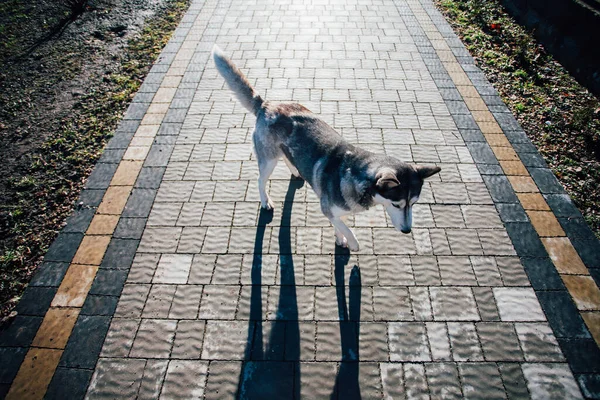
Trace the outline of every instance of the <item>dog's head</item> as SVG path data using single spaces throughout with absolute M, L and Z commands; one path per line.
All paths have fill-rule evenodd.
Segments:
M 412 225 L 412 206 L 419 199 L 424 180 L 439 172 L 441 168 L 437 166 L 413 166 L 405 164 L 394 168 L 386 167 L 380 168 L 375 177 L 375 194 L 374 198 L 375 202 L 383 205 L 391 219 L 395 228 L 404 233 L 410 233 Z

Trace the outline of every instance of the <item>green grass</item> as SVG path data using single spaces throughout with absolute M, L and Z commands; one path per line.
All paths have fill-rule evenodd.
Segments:
M 576 82 L 560 64 L 538 44 L 532 34 L 518 24 L 507 14 L 498 0 L 436 0 L 437 4 L 455 29 L 490 81 L 499 92 L 503 100 L 515 114 L 528 135 L 537 146 L 544 157 L 580 210 L 596 235 L 600 237 L 600 138 L 600 101 Z

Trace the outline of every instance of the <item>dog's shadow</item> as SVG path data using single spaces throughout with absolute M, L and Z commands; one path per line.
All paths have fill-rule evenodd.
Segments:
M 300 337 L 298 319 L 298 309 L 291 239 L 291 217 L 293 202 L 296 191 L 302 187 L 304 182 L 300 180 L 291 180 L 285 198 L 278 238 L 279 250 L 279 264 L 280 290 L 275 321 L 267 321 L 263 313 L 262 273 L 263 259 L 262 252 L 265 232 L 268 224 L 272 221 L 273 212 L 261 209 L 256 233 L 251 276 L 252 283 L 250 305 L 250 316 L 244 361 L 240 375 L 238 390 L 236 398 L 243 399 L 298 399 L 300 391 L 299 379 L 300 375 Z M 266 327 L 270 331 L 268 342 L 264 342 L 263 331 Z
M 302 187 L 304 182 L 300 180 L 290 180 L 283 207 L 278 239 L 279 253 L 280 290 L 275 321 L 267 321 L 263 313 L 263 287 L 262 283 L 263 247 L 267 227 L 272 221 L 273 213 L 261 209 L 256 233 L 251 276 L 250 318 L 248 328 L 246 345 L 236 398 L 241 399 L 300 399 L 301 370 L 300 365 L 300 331 L 298 319 L 298 307 L 291 239 L 291 218 L 293 202 L 296 191 Z M 349 286 L 349 301 L 346 303 L 344 276 L 344 272 L 350 258 L 349 250 L 336 247 L 335 256 L 335 275 L 342 357 L 330 399 L 360 399 L 359 376 L 359 348 L 358 343 L 361 295 L 360 272 L 357 265 L 351 270 Z M 269 333 L 268 341 L 263 337 L 265 328 Z
M 347 303 L 345 292 L 345 272 L 350 256 L 349 251 L 336 245 L 334 271 L 339 318 L 339 324 L 341 343 L 341 353 L 342 357 L 330 399 L 361 399 L 359 380 L 359 345 L 360 323 L 361 293 L 361 279 L 359 267 L 355 265 L 351 271 L 349 281 L 349 298 Z

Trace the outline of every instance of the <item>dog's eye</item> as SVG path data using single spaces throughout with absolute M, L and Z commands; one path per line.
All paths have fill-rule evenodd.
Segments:
M 401 207 L 399 205 L 392 203 L 392 206 L 399 209 Z

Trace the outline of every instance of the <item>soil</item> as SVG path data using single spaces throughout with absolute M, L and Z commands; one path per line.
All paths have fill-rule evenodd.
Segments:
M 25 2 L 18 0 L 5 0 L 0 5 L 0 160 L 0 291 L 0 322 L 9 316 L 42 257 L 73 208 L 82 186 L 144 77 L 189 4 L 189 0 L 36 0 Z
M 482 70 L 516 117 L 528 136 L 537 147 L 549 166 L 573 200 L 596 235 L 600 239 L 600 101 L 583 86 L 576 81 L 536 40 L 533 34 L 522 27 L 509 15 L 498 0 L 435 0 L 438 7 L 446 17 Z

